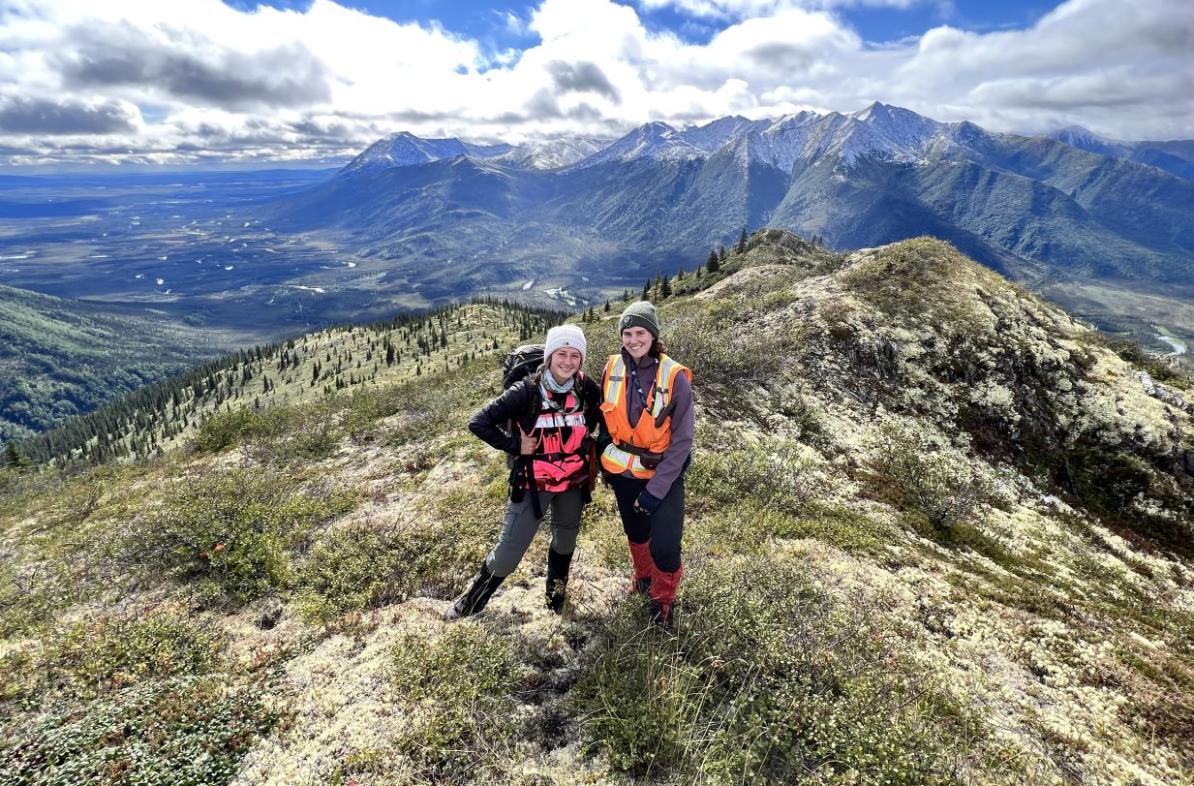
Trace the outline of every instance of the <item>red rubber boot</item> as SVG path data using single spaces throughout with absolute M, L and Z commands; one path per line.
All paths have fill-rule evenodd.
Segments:
M 632 565 L 632 578 L 631 593 L 647 594 L 652 581 L 652 577 L 655 569 L 653 560 L 650 553 L 650 542 L 636 543 L 628 541 Z
M 652 623 L 671 629 L 672 623 L 672 612 L 676 594 L 683 572 L 682 564 L 675 572 L 665 572 L 654 568 L 649 591 L 650 599 L 650 615 Z

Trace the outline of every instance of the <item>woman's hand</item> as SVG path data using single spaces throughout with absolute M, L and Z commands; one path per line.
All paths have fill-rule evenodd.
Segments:
M 520 455 L 530 455 L 535 453 L 540 443 L 540 438 L 537 436 L 529 436 L 520 430 L 520 438 L 521 440 Z

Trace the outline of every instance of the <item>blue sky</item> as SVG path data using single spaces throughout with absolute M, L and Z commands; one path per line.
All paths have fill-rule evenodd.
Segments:
M 935 26 L 946 24 L 963 29 L 977 31 L 1024 28 L 1034 23 L 1059 3 L 1039 0 L 1004 0 L 997 2 L 974 0 L 949 0 L 941 2 L 918 2 L 906 7 L 856 5 L 836 8 L 834 12 L 856 30 L 868 42 L 887 43 L 918 35 Z M 399 22 L 438 23 L 447 30 L 485 42 L 498 49 L 522 46 L 533 40 L 534 35 L 512 31 L 504 22 L 510 13 L 526 19 L 536 4 L 483 0 L 355 0 L 344 5 Z M 640 15 L 651 29 L 669 31 L 693 43 L 707 43 L 719 27 L 719 20 L 699 19 L 667 7 L 649 11 L 638 6 Z M 312 0 L 227 0 L 228 6 L 249 11 L 259 5 L 301 10 L 310 6 Z
M 1044 133 L 1074 124 L 1119 139 L 1194 139 L 1194 3 L 1189 0 L 1008 0 L 998 3 L 951 0 L 537 0 L 525 4 L 491 0 L 117 0 L 0 0 L 0 161 L 14 166 L 74 162 L 186 163 L 342 160 L 386 134 L 407 131 L 420 136 L 516 142 L 565 136 L 611 139 L 651 120 L 686 126 L 733 114 L 771 119 L 800 111 L 855 112 L 878 100 L 943 121 L 970 120 L 991 130 Z

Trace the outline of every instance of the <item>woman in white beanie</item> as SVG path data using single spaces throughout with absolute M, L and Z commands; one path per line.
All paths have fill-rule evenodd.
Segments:
M 627 306 L 617 324 L 622 344 L 620 352 L 608 358 L 602 379 L 604 428 L 601 437 L 601 466 L 615 494 L 629 547 L 634 590 L 647 595 L 652 621 L 670 627 L 677 590 L 683 573 L 681 545 L 685 512 L 684 475 L 690 463 L 695 426 L 690 370 L 669 356 L 660 340 L 660 326 L 655 306 L 642 300 Z
M 584 503 L 588 502 L 595 474 L 591 434 L 601 420 L 599 408 L 601 394 L 597 383 L 582 372 L 587 344 L 582 330 L 573 324 L 550 328 L 546 338 L 543 364 L 537 372 L 514 384 L 478 412 L 469 423 L 470 431 L 488 444 L 511 455 L 513 467 L 511 495 L 499 540 L 484 560 L 471 585 L 443 615 L 450 620 L 480 612 L 507 575 L 514 572 L 529 546 L 544 514 L 550 511 L 552 538 L 548 554 L 546 596 L 547 607 L 558 614 L 563 611 L 566 585 Z

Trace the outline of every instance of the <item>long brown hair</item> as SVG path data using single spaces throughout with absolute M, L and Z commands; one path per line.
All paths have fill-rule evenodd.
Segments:
M 668 350 L 665 344 L 658 338 L 654 338 L 648 353 L 651 357 L 658 359 L 662 354 L 666 354 Z

